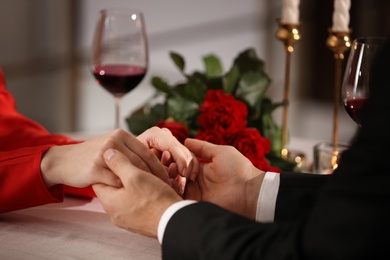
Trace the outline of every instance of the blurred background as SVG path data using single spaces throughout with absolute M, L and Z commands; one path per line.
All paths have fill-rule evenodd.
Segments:
M 202 56 L 213 53 L 220 57 L 226 70 L 230 67 L 232 61 L 239 52 L 253 46 L 266 64 L 266 70 L 273 81 L 267 93 L 274 101 L 281 101 L 283 97 L 285 55 L 283 45 L 275 36 L 278 27 L 276 21 L 281 16 L 282 0 L 213 0 L 183 1 L 167 0 L 163 1 L 137 0 L 0 0 L 0 65 L 3 69 L 9 91 L 15 96 L 19 112 L 45 126 L 49 131 L 57 133 L 70 132 L 100 132 L 112 130 L 114 123 L 114 107 L 112 95 L 96 83 L 89 69 L 90 49 L 98 10 L 108 7 L 133 7 L 144 12 L 149 39 L 150 65 L 147 76 L 137 88 L 123 97 L 121 104 L 121 119 L 123 128 L 128 129 L 124 119 L 153 95 L 153 90 L 149 82 L 152 76 L 160 76 L 171 82 L 178 82 L 180 75 L 169 58 L 169 51 L 175 51 L 183 55 L 187 62 L 187 72 L 202 68 Z M 289 128 L 291 136 L 303 137 L 324 140 L 332 140 L 334 65 L 333 54 L 326 46 L 328 31 L 332 24 L 333 0 L 318 1 L 302 0 L 300 6 L 301 32 L 302 40 L 296 43 L 296 51 L 292 54 L 291 69 Z M 390 0 L 352 0 L 351 13 L 352 39 L 361 36 L 388 36 Z M 339 141 L 349 141 L 357 127 L 340 105 L 339 132 Z M 281 123 L 281 110 L 274 113 L 275 119 Z

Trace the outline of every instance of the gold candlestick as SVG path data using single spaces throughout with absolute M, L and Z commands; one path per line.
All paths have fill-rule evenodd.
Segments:
M 282 147 L 281 154 L 282 158 L 287 158 L 288 156 L 287 144 L 288 138 L 288 118 L 289 96 L 290 70 L 290 65 L 291 55 L 294 50 L 294 46 L 295 42 L 301 39 L 299 28 L 299 24 L 289 24 L 283 23 L 279 20 L 277 20 L 279 28 L 276 34 L 277 39 L 281 40 L 284 45 L 286 54 L 285 67 L 285 75 L 284 96 L 284 100 L 283 98 L 284 106 L 283 116 L 282 131 Z
M 333 131 L 333 140 L 334 150 L 337 151 L 338 139 L 338 114 L 340 99 L 341 91 L 340 87 L 341 85 L 342 65 L 342 61 L 344 58 L 344 52 L 348 50 L 351 46 L 350 31 L 342 32 L 338 32 L 330 30 L 329 32 L 329 36 L 326 42 L 327 46 L 332 50 L 334 54 L 335 64 L 335 70 L 334 105 Z

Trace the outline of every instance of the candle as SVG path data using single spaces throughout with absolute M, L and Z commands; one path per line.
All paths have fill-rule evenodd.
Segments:
M 332 31 L 339 32 L 345 32 L 349 31 L 349 18 L 350 20 L 349 12 L 351 1 L 349 0 L 335 0 L 334 2 L 333 23 L 332 27 Z
M 281 22 L 285 24 L 299 24 L 299 8 L 298 8 L 300 0 L 284 0 L 282 8 L 282 15 Z

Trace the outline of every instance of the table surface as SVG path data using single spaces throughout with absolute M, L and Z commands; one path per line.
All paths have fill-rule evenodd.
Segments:
M 119 228 L 112 224 L 109 218 L 104 212 L 98 199 L 85 199 L 66 197 L 63 202 L 8 213 L 0 214 L 0 259 L 96 259 L 135 259 L 140 260 L 161 259 L 161 246 L 156 239 L 145 237 Z
M 65 259 L 133 259 L 142 260 L 161 259 L 161 247 L 156 239 L 145 237 L 119 228 L 112 224 L 109 218 L 105 213 L 98 199 L 84 199 L 72 197 L 65 197 L 64 202 L 46 205 L 8 213 L 0 214 L 0 259 L 56 259 L 60 260 Z M 292 138 L 290 147 L 305 152 L 309 163 L 312 159 L 312 147 L 319 141 L 300 138 Z M 79 134 L 73 137 L 84 137 Z

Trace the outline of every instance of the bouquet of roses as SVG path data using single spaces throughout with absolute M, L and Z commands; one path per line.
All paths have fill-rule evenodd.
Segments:
M 254 49 L 247 49 L 240 53 L 234 60 L 232 67 L 225 73 L 218 57 L 212 54 L 203 57 L 205 72 L 196 71 L 191 74 L 185 73 L 185 59 L 177 53 L 171 51 L 170 56 L 184 78 L 180 83 L 171 86 L 163 79 L 159 77 L 153 77 L 151 82 L 156 89 L 156 96 L 162 97 L 162 102 L 147 104 L 134 112 L 126 119 L 131 132 L 138 134 L 153 126 L 168 128 L 177 139 L 181 142 L 190 137 L 208 141 L 217 144 L 233 146 L 251 161 L 255 166 L 264 171 L 292 170 L 295 165 L 288 161 L 284 160 L 280 157 L 282 129 L 273 121 L 272 112 L 277 108 L 285 104 L 281 102 L 274 104 L 264 95 L 270 84 L 270 79 L 264 69 L 264 62 L 259 59 Z

